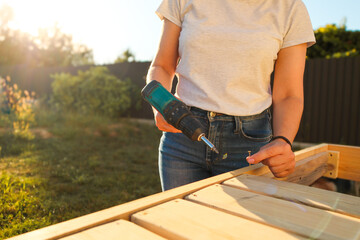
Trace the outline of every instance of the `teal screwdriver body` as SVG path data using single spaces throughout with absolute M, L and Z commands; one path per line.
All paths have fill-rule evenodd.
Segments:
M 173 126 L 178 129 L 189 138 L 194 141 L 203 141 L 210 149 L 218 154 L 219 153 L 214 144 L 209 141 L 205 136 L 205 131 L 203 126 L 199 120 L 192 114 L 188 106 L 184 103 L 176 98 L 168 91 L 157 81 L 153 80 L 144 87 L 141 92 L 144 99 L 158 111 L 159 111 L 166 121 Z

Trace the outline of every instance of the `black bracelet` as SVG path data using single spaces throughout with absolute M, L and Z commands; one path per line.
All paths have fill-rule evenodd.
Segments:
M 276 136 L 272 137 L 272 139 L 270 141 L 270 142 L 277 139 L 282 139 L 287 143 L 291 146 L 289 147 L 292 147 L 292 145 L 289 139 L 283 136 Z

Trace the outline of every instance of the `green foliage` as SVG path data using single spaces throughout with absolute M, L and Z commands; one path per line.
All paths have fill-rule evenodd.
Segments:
M 112 75 L 106 67 L 94 67 L 89 70 L 84 72 L 80 71 L 75 76 L 65 73 L 57 74 L 53 75 L 54 81 L 52 84 L 52 88 L 53 92 L 50 101 L 52 107 L 59 111 L 72 111 L 87 115 L 90 114 L 95 114 L 104 115 L 110 117 L 117 117 L 123 115 L 130 107 L 132 103 L 131 99 L 133 94 L 136 89 L 135 85 L 128 79 L 123 81 Z
M 48 225 L 52 224 L 48 219 L 51 214 L 44 207 L 38 195 L 37 196 L 39 183 L 30 178 L 17 177 L 10 175 L 3 171 L 0 176 L 0 205 L 2 206 L 0 209 L 0 227 L 2 230 L 0 234 L 0 239 L 9 237 L 16 235 Z
M 321 27 L 315 31 L 315 35 L 317 43 L 313 47 L 309 48 L 307 54 L 308 58 L 335 58 L 353 56 L 358 56 L 360 52 L 360 31 L 347 31 L 345 25 L 338 27 L 334 24 L 330 24 L 323 27 Z
M 37 134 L 34 139 L 20 139 L 11 135 L 0 133 L 0 145 L 2 149 L 0 157 L 0 239 L 9 237 L 107 208 L 161 191 L 158 175 L 157 164 L 157 153 L 158 143 L 161 133 L 154 125 L 142 124 L 133 120 L 123 119 L 117 120 L 109 119 L 103 116 L 86 116 L 68 113 L 53 117 L 53 112 L 44 111 L 37 116 L 42 118 L 42 124 L 37 126 L 40 130 L 45 128 L 51 136 L 46 139 Z
M 31 94 L 27 91 L 20 90 L 16 84 L 11 84 L 10 76 L 4 79 L 0 78 L 0 89 L 3 95 L 0 97 L 1 109 L 0 109 L 4 114 L 1 119 L 3 124 L 5 123 L 5 128 L 7 124 L 10 124 L 14 135 L 20 137 L 31 138 L 33 137 L 29 130 L 29 126 L 34 122 L 34 115 L 32 107 L 34 100 L 35 93 L 33 91 Z
M 86 45 L 72 43 L 72 36 L 61 32 L 60 28 L 56 25 L 50 28 L 44 29 L 39 29 L 38 36 L 32 36 L 19 30 L 14 30 L 9 27 L 13 17 L 13 12 L 10 6 L 4 5 L 0 8 L 0 64 L 4 65 L 27 64 L 35 67 L 66 66 L 72 65 L 74 66 L 91 64 L 94 62 L 92 52 Z

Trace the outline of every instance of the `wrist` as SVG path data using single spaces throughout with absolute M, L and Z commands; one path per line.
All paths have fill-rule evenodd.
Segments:
M 269 141 L 271 142 L 278 139 L 283 141 L 290 145 L 291 148 L 292 146 L 292 145 L 291 141 L 287 138 L 283 136 L 279 135 L 277 136 L 273 136 L 271 140 Z

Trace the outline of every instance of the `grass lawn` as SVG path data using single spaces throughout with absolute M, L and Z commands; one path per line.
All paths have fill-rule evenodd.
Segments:
M 113 206 L 161 191 L 157 166 L 157 149 L 161 133 L 152 125 L 141 123 L 128 119 L 113 121 L 99 117 L 79 116 L 59 116 L 43 114 L 37 117 L 37 132 L 47 134 L 35 134 L 35 138 L 31 139 L 14 137 L 11 133 L 3 129 L 0 133 L 0 205 L 0 239 L 6 238 Z

